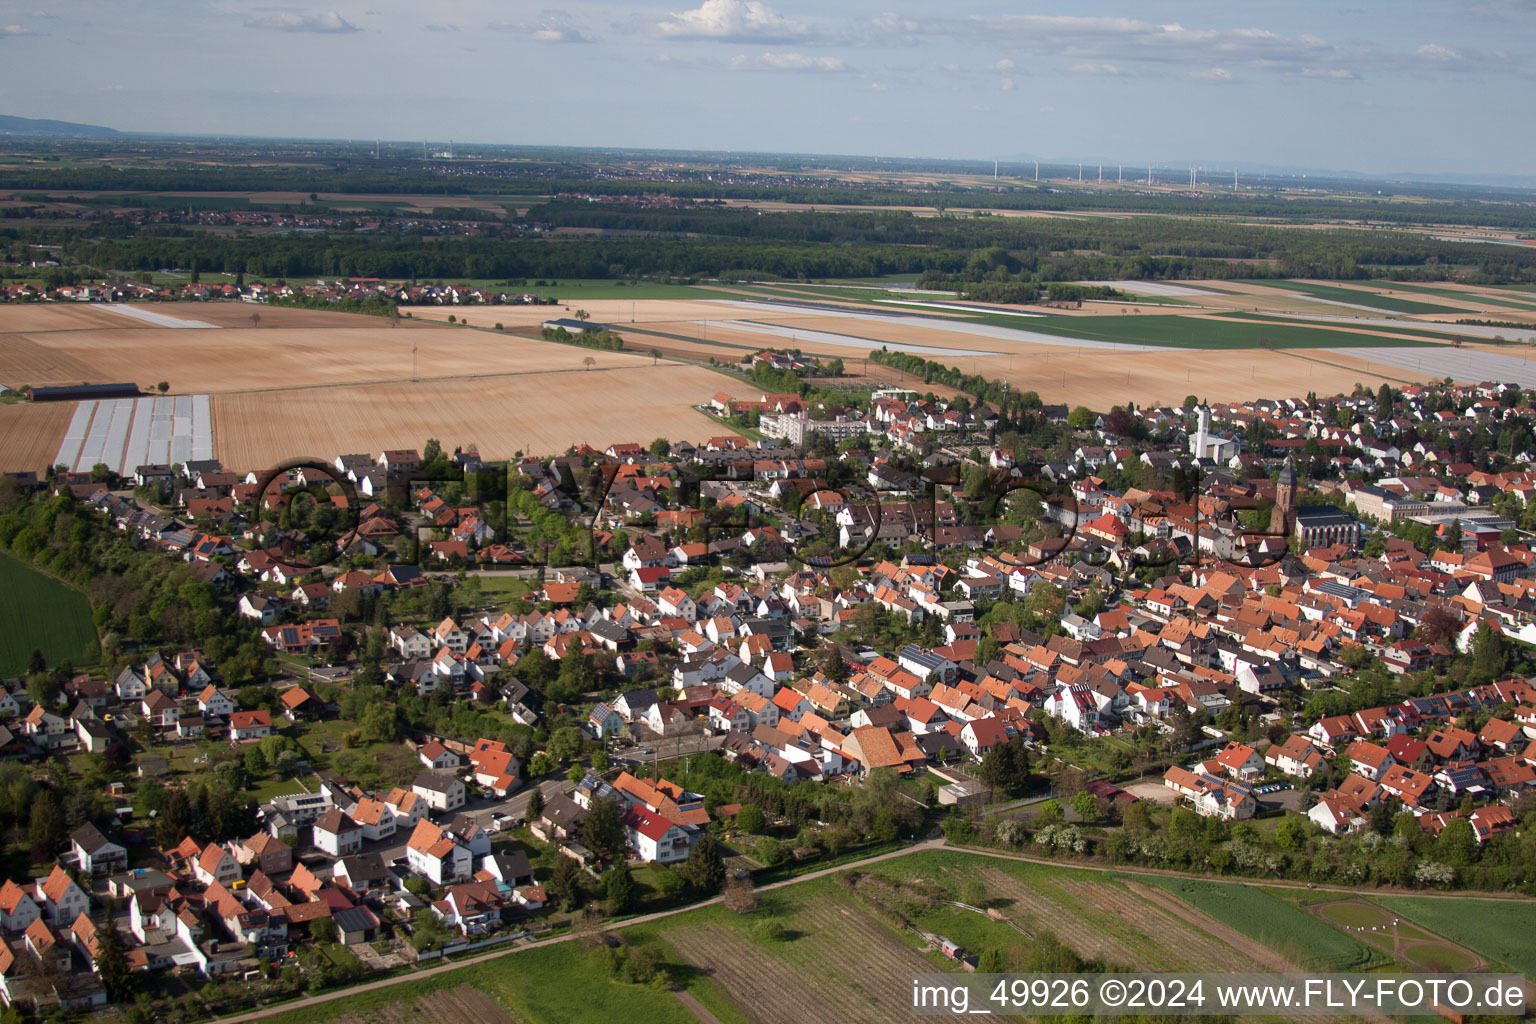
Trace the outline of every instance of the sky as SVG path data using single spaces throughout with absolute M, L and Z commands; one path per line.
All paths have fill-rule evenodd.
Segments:
M 266 6 L 231 0 L 0 0 L 0 113 L 101 124 L 127 131 L 750 151 L 1119 163 L 1132 166 L 1303 167 L 1387 174 L 1531 175 L 1536 167 L 1536 133 L 1529 131 L 1536 86 L 1536 0 L 1296 0 L 1266 5 L 1199 0 L 1123 3 L 956 0 L 938 5 L 882 0 L 664 0 L 641 2 L 438 0 L 426 4 L 376 0 Z

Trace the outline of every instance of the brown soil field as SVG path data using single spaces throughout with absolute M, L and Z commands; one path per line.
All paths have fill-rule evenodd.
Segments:
M 23 332 L 85 330 L 96 328 L 125 328 L 136 322 L 127 317 L 87 304 L 39 303 L 0 303 L 0 342 L 9 334 Z M 141 323 L 142 327 L 150 327 L 149 323 Z
M 623 440 L 646 444 L 657 436 L 698 441 L 722 432 L 719 425 L 693 408 L 730 383 L 727 378 L 704 368 L 639 360 L 610 353 L 590 353 L 598 360 L 596 369 L 543 368 L 477 378 L 331 387 L 317 387 L 215 395 L 213 399 L 215 454 L 232 470 L 260 469 L 289 458 L 316 457 L 328 460 L 342 453 L 419 447 L 431 436 L 448 448 L 474 444 L 486 459 L 507 459 L 519 451 L 555 454 L 584 441 L 600 448 Z M 578 360 L 589 351 L 574 348 Z
M 102 312 L 127 326 L 87 330 L 33 330 L 4 334 L 7 312 L 27 307 L 0 305 L 0 383 L 53 384 L 130 380 L 149 387 L 164 379 L 175 393 L 212 393 L 412 379 L 412 347 L 417 348 L 415 376 L 423 379 L 581 368 L 589 355 L 602 367 L 651 365 L 645 356 L 606 352 L 471 329 L 428 325 L 394 327 L 377 318 L 297 310 L 300 315 L 328 317 L 330 326 L 269 327 L 266 314 L 290 310 L 263 310 L 262 326 L 203 330 L 159 328 Z
M 398 1001 L 393 1004 L 372 1009 L 365 1015 L 354 1013 L 344 1014 L 335 1018 L 335 1024 L 419 1024 L 424 1021 L 434 1024 L 517 1024 L 516 1020 L 489 996 L 466 983 L 409 1001 Z
M 759 945 L 725 925 L 711 923 L 668 931 L 667 939 L 687 962 L 709 974 L 731 996 L 747 1019 L 764 1024 L 821 1019 L 879 1024 L 890 1021 L 916 1021 L 907 980 L 916 974 L 934 972 L 935 966 L 926 956 L 904 943 L 885 923 L 861 908 L 838 904 L 820 904 L 799 909 L 790 924 L 800 934 L 777 956 L 773 944 Z
M 0 404 L 0 472 L 32 471 L 42 473 L 52 464 L 76 407 L 74 402 L 49 402 L 36 404 L 21 402 L 13 404 Z
M 279 328 L 330 328 L 390 325 L 384 318 L 336 311 L 225 301 L 203 303 L 191 302 L 157 304 L 146 307 L 166 315 L 204 322 L 227 328 L 246 328 L 251 326 L 251 315 L 260 314 L 260 330 Z M 420 326 L 402 318 L 400 328 Z

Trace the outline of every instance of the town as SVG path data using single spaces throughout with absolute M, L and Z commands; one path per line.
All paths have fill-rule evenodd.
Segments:
M 702 445 L 656 438 L 490 464 L 466 446 L 335 454 L 332 462 L 237 474 L 210 460 L 6 478 L 0 540 L 13 556 L 89 582 L 102 639 L 99 666 L 33 663 L 0 699 L 4 818 L 33 877 L 0 888 L 0 999 L 13 1008 L 73 1010 L 120 1002 L 144 1020 L 315 991 L 458 953 L 533 942 L 584 921 L 745 891 L 777 873 L 937 837 L 959 845 L 1313 882 L 1525 891 L 1530 886 L 1529 817 L 1536 809 L 1536 697 L 1527 645 L 1536 642 L 1533 395 L 1507 383 L 1431 385 L 1160 408 L 1047 406 L 1029 392 L 990 401 L 953 387 L 837 388 L 839 370 L 790 350 L 764 349 L 742 360 L 735 385 L 697 402 L 722 428 Z

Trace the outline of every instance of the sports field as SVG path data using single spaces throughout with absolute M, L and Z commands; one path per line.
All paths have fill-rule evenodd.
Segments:
M 67 659 L 78 665 L 94 663 L 98 657 L 97 637 L 89 607 L 84 595 L 7 554 L 0 554 L 0 676 L 13 677 L 25 673 L 33 650 L 40 650 L 50 668 Z

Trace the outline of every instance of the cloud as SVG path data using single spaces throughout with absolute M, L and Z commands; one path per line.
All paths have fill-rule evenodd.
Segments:
M 540 10 L 534 23 L 494 22 L 488 25 L 489 30 L 521 35 L 540 42 L 582 44 L 597 42 L 599 38 L 585 31 L 567 12 L 553 9 Z
M 1437 44 L 1430 43 L 1419 46 L 1415 52 L 1417 56 L 1441 65 L 1461 65 L 1465 63 L 1465 59 L 1461 53 L 1453 49 Z
M 1015 82 L 1013 78 L 1009 77 L 1002 77 L 1000 81 L 1000 89 L 1003 91 L 1012 91 L 1015 87 Z
M 1072 65 L 1069 70 L 1074 73 L 1081 74 L 1104 76 L 1119 76 L 1123 74 L 1119 67 L 1111 63 L 1097 62 L 1080 62 Z
M 460 31 L 458 25 L 446 24 L 429 24 L 425 26 L 426 31 L 440 33 L 456 33 Z
M 729 67 L 733 70 L 775 70 L 825 72 L 843 72 L 849 70 L 841 59 L 830 57 L 817 57 L 796 53 L 785 53 L 765 52 L 757 56 L 738 55 L 729 61 Z
M 655 23 L 654 31 L 666 38 L 712 40 L 742 42 L 785 42 L 805 39 L 811 32 L 804 23 L 786 18 L 759 0 L 705 0 L 698 9 L 672 13 Z
M 1335 80 L 1358 80 L 1360 77 L 1358 73 L 1348 68 L 1303 68 L 1298 73 L 1300 77 L 1307 78 Z
M 34 35 L 34 32 L 20 25 L 13 24 L 0 26 L 0 37 L 27 36 Z
M 306 14 L 289 11 L 277 11 L 252 15 L 243 24 L 248 28 L 277 31 L 329 34 L 355 33 L 361 31 L 334 11 L 317 14 Z
M 1227 69 L 1223 67 L 1214 67 L 1212 68 L 1190 72 L 1189 77 L 1196 80 L 1222 82 L 1230 82 L 1235 80 L 1235 76 Z

